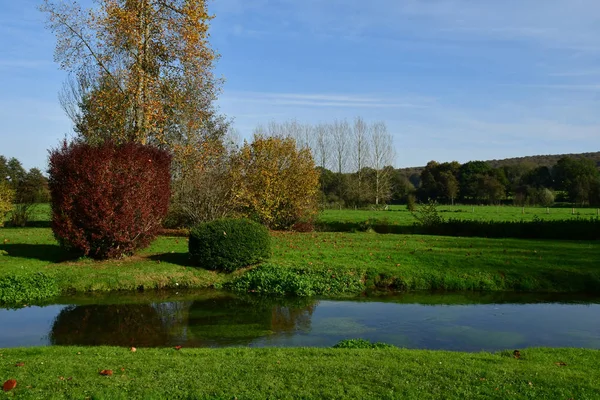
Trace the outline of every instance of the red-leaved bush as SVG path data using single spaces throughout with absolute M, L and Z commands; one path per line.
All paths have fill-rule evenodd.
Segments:
M 100 259 L 120 257 L 133 254 L 134 250 L 147 246 L 156 235 L 168 210 L 170 195 L 170 153 L 155 147 L 134 143 L 116 145 L 109 142 L 96 147 L 77 142 L 69 144 L 65 141 L 61 148 L 51 151 L 49 159 L 49 188 L 51 193 L 52 215 L 52 227 L 54 235 L 61 245 L 87 256 Z

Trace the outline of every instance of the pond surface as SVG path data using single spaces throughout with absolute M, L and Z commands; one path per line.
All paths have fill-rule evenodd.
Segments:
M 0 309 L 0 347 L 55 345 L 169 346 L 202 347 L 247 346 L 255 347 L 276 346 L 307 346 L 330 347 L 342 339 L 359 338 L 384 342 L 408 348 L 472 351 L 509 349 L 535 346 L 600 348 L 600 298 L 494 294 L 490 295 L 413 293 L 397 296 L 340 300 L 290 299 L 276 301 L 250 297 L 242 298 L 220 292 L 152 295 L 144 294 L 121 297 L 77 297 L 57 299 L 57 304 L 11 309 Z

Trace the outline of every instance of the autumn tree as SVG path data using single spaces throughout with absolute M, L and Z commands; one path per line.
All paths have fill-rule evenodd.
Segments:
M 0 180 L 0 227 L 4 226 L 4 222 L 7 214 L 13 210 L 13 204 L 15 192 L 9 185 L 6 181 Z
M 209 22 L 213 17 L 208 14 L 205 0 L 96 0 L 97 7 L 87 10 L 82 8 L 78 2 L 57 2 L 45 0 L 40 9 L 47 14 L 49 28 L 58 36 L 55 57 L 61 68 L 71 73 L 73 83 L 62 99 L 77 105 L 66 113 L 73 119 L 80 136 L 91 141 L 110 139 L 113 143 L 136 142 L 171 147 L 175 144 L 195 147 L 198 136 L 214 114 L 212 104 L 219 86 L 211 71 L 217 55 L 208 45 Z
M 234 157 L 231 181 L 235 182 L 235 204 L 241 214 L 258 221 L 272 229 L 289 229 L 302 220 L 311 218 L 317 213 L 318 201 L 319 175 L 309 148 L 298 149 L 294 138 L 268 137 L 256 135 L 251 143 L 244 143 L 239 153 Z

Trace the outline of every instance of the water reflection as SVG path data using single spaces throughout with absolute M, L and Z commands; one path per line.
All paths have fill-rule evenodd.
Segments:
M 340 340 L 359 337 L 373 341 L 381 341 L 403 347 L 470 351 L 495 350 L 535 346 L 600 348 L 600 305 L 597 298 L 547 295 L 457 294 L 412 293 L 394 297 L 363 298 L 350 300 L 272 299 L 268 300 L 255 297 L 238 297 L 222 292 L 204 292 L 200 293 L 135 294 L 69 298 L 56 300 L 58 304 L 18 309 L 0 309 L 0 347 L 48 345 L 105 345 L 147 347 L 162 347 L 180 345 L 188 347 L 255 346 L 332 346 Z
M 191 347 L 244 346 L 259 338 L 271 335 L 292 335 L 297 331 L 310 331 L 311 317 L 318 302 L 307 300 L 275 304 L 271 301 L 256 299 L 244 299 L 225 296 L 194 301 L 170 302 L 149 304 L 94 305 L 68 306 L 62 309 L 54 321 L 49 336 L 50 343 L 54 345 L 102 345 L 152 347 L 183 345 Z

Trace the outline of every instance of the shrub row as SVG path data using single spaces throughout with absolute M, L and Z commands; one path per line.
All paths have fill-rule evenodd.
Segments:
M 547 239 L 564 240 L 600 240 L 600 218 L 594 217 L 588 219 L 582 218 L 576 218 L 564 220 L 545 220 L 535 217 L 533 221 L 483 221 L 456 219 L 449 219 L 437 224 L 427 226 L 417 225 L 393 225 L 383 221 L 371 220 L 360 222 L 342 222 L 320 223 L 317 227 L 319 231 L 336 232 L 357 232 L 372 231 L 384 234 L 421 234 L 472 237 L 511 238 Z
M 32 274 L 16 275 L 11 275 L 0 278 L 0 304 L 19 304 L 47 299 L 58 295 L 60 291 L 56 281 L 53 277 L 43 273 L 40 272 Z

